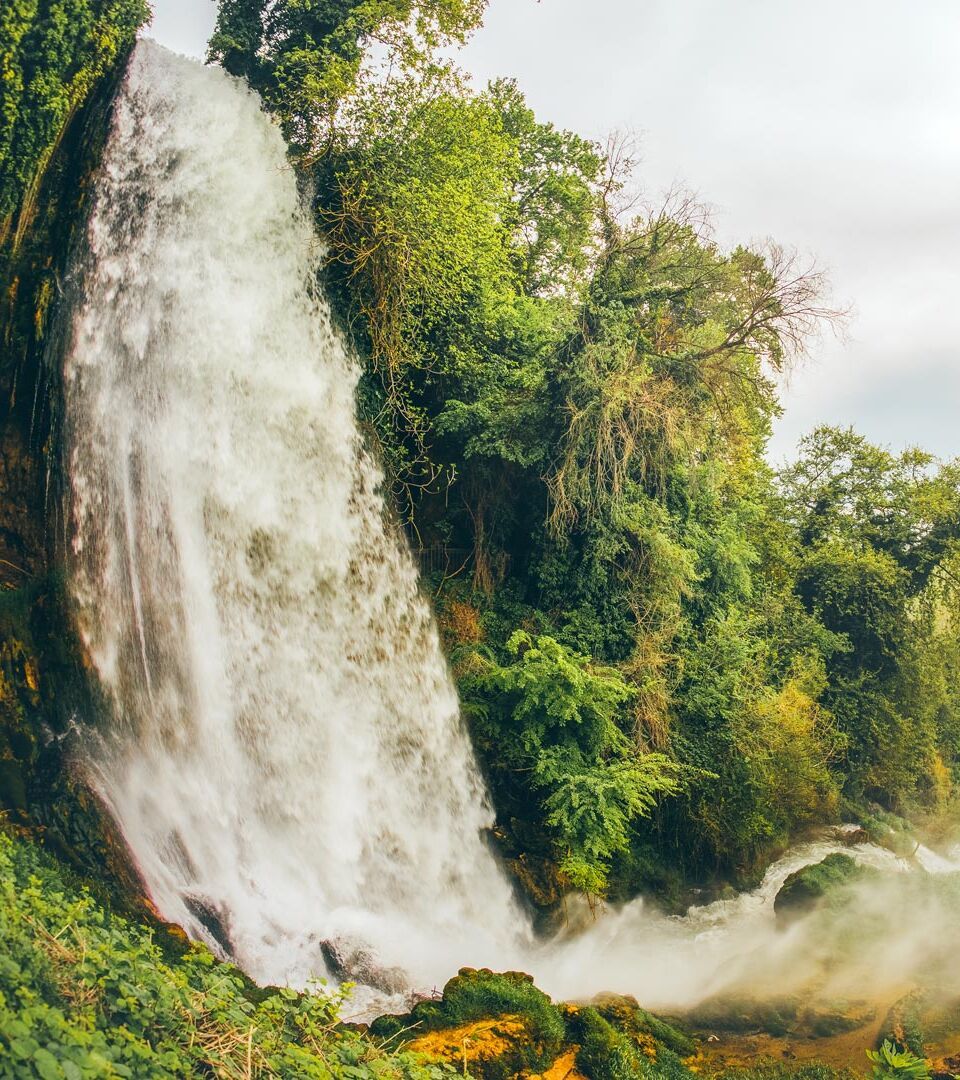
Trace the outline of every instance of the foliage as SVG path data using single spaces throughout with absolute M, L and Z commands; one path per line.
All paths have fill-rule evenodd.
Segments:
M 310 173 L 318 194 L 318 220 L 329 245 L 330 272 L 354 328 L 378 376 L 376 395 L 368 410 L 401 487 L 408 487 L 406 514 L 413 512 L 416 489 L 438 490 L 463 468 L 462 457 L 507 460 L 527 467 L 543 452 L 530 439 L 530 420 L 542 422 L 545 403 L 533 400 L 544 379 L 542 358 L 568 311 L 554 294 L 562 280 L 573 289 L 583 269 L 583 249 L 591 228 L 591 183 L 601 165 L 593 144 L 537 122 L 514 85 L 501 82 L 478 94 L 468 91 L 459 75 L 447 65 L 430 64 L 412 69 L 404 66 L 381 79 L 364 81 L 341 106 L 335 127 Z
M 593 1080 L 688 1080 L 693 1075 L 672 1050 L 619 1027 L 595 1007 L 578 1008 L 570 1021 L 574 1036 L 580 1045 L 576 1058 L 577 1069 Z
M 781 477 L 781 488 L 800 554 L 795 587 L 807 609 L 830 630 L 844 637 L 849 647 L 830 658 L 825 699 L 847 741 L 844 763 L 849 787 L 896 810 L 919 800 L 937 801 L 943 760 L 952 761 L 957 748 L 953 738 L 954 695 L 943 679 L 951 669 L 956 607 L 955 562 L 960 523 L 960 474 L 955 464 L 940 465 L 930 456 L 911 449 L 898 457 L 871 445 L 851 430 L 820 428 L 803 441 L 800 459 Z
M 360 407 L 387 467 L 396 505 L 417 543 L 449 551 L 449 569 L 435 581 L 440 605 L 474 611 L 475 637 L 454 658 L 509 854 L 550 859 L 567 886 L 629 896 L 657 866 L 746 876 L 802 827 L 837 817 L 842 795 L 863 803 L 946 805 L 952 797 L 960 717 L 949 677 L 956 665 L 949 574 L 957 527 L 955 470 L 912 452 L 887 469 L 883 452 L 838 432 L 807 443 L 796 466 L 777 478 L 762 458 L 777 404 L 775 377 L 833 311 L 822 302 L 822 275 L 775 244 L 724 251 L 712 238 L 706 216 L 691 198 L 671 193 L 660 207 L 621 212 L 631 164 L 622 145 L 601 148 L 538 120 L 510 81 L 477 92 L 426 50 L 380 73 L 362 68 L 306 165 L 329 254 L 329 282 L 368 367 Z M 597 706 L 566 720 L 558 699 L 593 694 Z
M 221 0 L 216 28 L 209 46 L 210 59 L 219 61 L 230 73 L 244 77 L 278 113 L 289 137 L 300 152 L 309 153 L 330 126 L 342 98 L 352 90 L 360 74 L 365 48 L 376 43 L 386 47 L 405 63 L 414 63 L 439 44 L 461 40 L 480 22 L 485 0 L 288 0 Z
M 504 665 L 489 660 L 463 685 L 481 741 L 498 745 L 497 768 L 529 775 L 529 783 L 541 796 L 542 825 L 557 846 L 560 871 L 575 888 L 602 895 L 611 858 L 629 848 L 631 823 L 650 812 L 658 796 L 675 793 L 679 786 L 678 769 L 664 754 L 640 753 L 618 725 L 618 713 L 632 695 L 631 688 L 617 670 L 593 666 L 589 660 L 545 634 L 534 640 L 524 631 L 516 631 L 506 644 L 513 661 Z
M 150 15 L 146 0 L 8 0 L 0 10 L 0 245 L 7 240 L 15 214 L 19 213 L 18 235 L 26 227 L 43 172 L 70 119 L 99 81 L 112 70 L 121 54 L 132 46 L 137 30 Z
M 930 1075 L 929 1067 L 924 1059 L 906 1050 L 900 1050 L 887 1039 L 877 1050 L 867 1050 L 867 1057 L 874 1064 L 871 1074 L 872 1080 L 891 1080 L 895 1078 L 902 1080 L 923 1080 Z
M 112 914 L 72 881 L 34 844 L 0 832 L 0 1077 L 77 1080 L 81 1077 L 131 1077 L 142 1080 L 201 1075 L 287 1077 L 407 1077 L 436 1080 L 443 1070 L 403 1053 L 387 1054 L 371 1041 L 338 1026 L 337 1013 L 345 993 L 260 991 L 233 967 L 218 963 L 203 946 L 192 945 L 176 957 L 149 930 Z

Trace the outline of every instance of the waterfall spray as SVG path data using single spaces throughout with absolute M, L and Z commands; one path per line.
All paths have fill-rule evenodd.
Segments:
M 461 963 L 503 958 L 524 922 L 481 833 L 493 822 L 428 606 L 418 594 L 416 570 L 400 538 L 383 518 L 379 471 L 362 446 L 355 417 L 356 364 L 345 349 L 316 286 L 320 254 L 278 131 L 244 83 L 142 41 L 121 90 L 89 228 L 88 249 L 65 369 L 73 530 L 72 592 L 81 633 L 112 712 L 89 756 L 97 785 L 121 827 L 161 913 L 230 954 L 259 980 L 299 984 L 325 971 L 321 952 L 333 942 L 361 942 L 420 984 L 441 981 Z

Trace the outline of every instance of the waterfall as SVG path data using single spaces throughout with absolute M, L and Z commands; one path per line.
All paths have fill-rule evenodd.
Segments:
M 324 972 L 332 951 L 399 967 L 416 984 L 440 983 L 463 963 L 503 963 L 526 925 L 482 836 L 493 820 L 413 560 L 383 515 L 378 468 L 362 445 L 354 412 L 358 367 L 341 340 L 315 284 L 321 255 L 280 135 L 244 83 L 142 41 L 121 89 L 92 210 L 64 370 L 72 524 L 71 592 L 81 637 L 105 695 L 107 716 L 85 749 L 93 780 L 121 827 L 153 900 L 163 915 L 232 956 L 260 982 L 300 984 Z
M 908 863 L 881 848 L 833 835 L 799 846 L 771 867 L 759 889 L 669 918 L 640 898 L 538 947 L 483 837 L 493 819 L 413 562 L 382 510 L 380 473 L 361 441 L 354 413 L 358 366 L 341 340 L 316 285 L 321 256 L 278 131 L 244 83 L 144 42 L 138 46 L 119 96 L 76 281 L 64 375 L 72 540 L 70 588 L 77 625 L 104 701 L 103 716 L 82 738 L 87 771 L 120 826 L 159 912 L 236 961 L 260 982 L 301 985 L 322 974 L 350 975 L 385 992 L 439 985 L 463 964 L 531 968 L 546 991 L 567 998 L 609 989 L 636 993 L 649 1006 L 683 1007 L 714 993 L 760 987 L 836 993 L 900 986 L 906 970 L 954 955 L 942 943 L 960 940 L 954 905 L 924 870 L 904 886 L 916 863 L 949 878 L 960 862 L 925 850 Z M 864 884 L 844 910 L 778 929 L 772 901 L 792 870 L 846 849 L 887 876 Z M 872 928 L 867 941 L 849 943 L 860 924 Z M 837 954 L 844 956 L 843 983 L 834 978 Z

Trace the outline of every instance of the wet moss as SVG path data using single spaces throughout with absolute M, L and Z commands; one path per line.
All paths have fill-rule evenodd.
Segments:
M 495 1039 L 503 1052 L 497 1055 L 483 1054 L 483 1074 L 486 1080 L 499 1080 L 524 1069 L 533 1072 L 548 1068 L 560 1053 L 566 1036 L 564 1021 L 559 1008 L 534 985 L 532 977 L 521 972 L 494 973 L 488 969 L 464 969 L 446 984 L 441 999 L 419 1002 L 407 1015 L 379 1017 L 370 1027 L 371 1034 L 383 1038 L 398 1038 L 408 1033 L 408 1040 L 423 1038 L 423 1033 L 456 1030 L 482 1021 L 509 1020 L 509 1036 L 501 1024 L 496 1031 L 486 1029 L 486 1040 Z
M 608 994 L 597 997 L 592 1003 L 600 1015 L 618 1029 L 637 1039 L 646 1036 L 681 1057 L 686 1057 L 695 1053 L 696 1046 L 693 1038 L 677 1026 L 662 1019 L 642 1008 L 634 997 Z
M 859 864 L 850 856 L 843 853 L 833 853 L 818 863 L 799 870 L 788 876 L 775 899 L 774 906 L 778 921 L 782 925 L 787 924 L 817 907 L 841 887 L 867 876 L 869 870 Z

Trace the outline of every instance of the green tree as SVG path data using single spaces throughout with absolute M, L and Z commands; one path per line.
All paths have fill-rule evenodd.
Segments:
M 385 46 L 406 65 L 419 62 L 441 43 L 460 41 L 479 24 L 486 0 L 262 0 L 221 0 L 216 27 L 209 45 L 209 55 L 231 73 L 246 78 L 280 118 L 293 148 L 298 154 L 312 154 L 331 130 L 340 102 L 355 88 L 368 47 Z
M 588 658 L 543 635 L 534 640 L 524 631 L 516 631 L 506 645 L 512 660 L 503 666 L 487 658 L 464 684 L 468 703 L 481 741 L 498 745 L 496 765 L 501 783 L 518 784 L 539 799 L 542 826 L 556 844 L 560 871 L 573 887 L 598 895 L 605 893 L 611 859 L 629 848 L 631 823 L 648 814 L 660 796 L 676 793 L 680 786 L 680 770 L 664 755 L 639 752 L 620 727 L 621 709 L 634 693 L 617 670 L 592 665 Z

